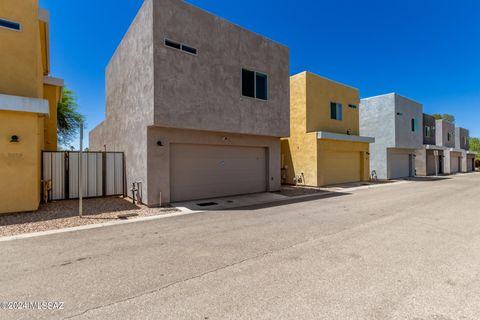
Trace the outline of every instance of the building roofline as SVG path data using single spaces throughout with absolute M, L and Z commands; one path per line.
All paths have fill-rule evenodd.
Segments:
M 456 128 L 455 124 L 453 122 L 443 119 L 437 119 L 434 121 L 439 122 L 444 122 L 452 125 Z
M 57 78 L 49 76 L 44 76 L 43 83 L 49 85 L 60 87 L 64 87 L 64 80 L 60 78 Z
M 390 92 L 392 93 L 383 94 L 369 97 L 365 98 L 362 98 L 361 101 L 364 100 L 374 99 L 377 98 L 385 96 L 389 96 L 400 97 L 408 100 L 423 107 L 423 104 L 420 102 L 406 96 L 399 94 L 395 92 Z
M 331 82 L 354 90 L 359 91 L 359 89 L 355 87 L 345 84 L 335 80 L 333 80 L 324 76 L 319 75 L 313 72 L 307 71 L 306 70 L 301 72 L 291 76 L 291 77 L 295 77 L 303 74 L 307 75 L 309 74 L 314 76 Z
M 223 20 L 243 30 L 251 33 L 266 39 L 286 48 L 286 49 L 290 50 L 290 48 L 286 45 L 279 42 L 270 38 L 256 32 L 246 28 L 238 24 L 220 16 L 214 13 L 202 8 L 192 4 L 185 0 L 181 1 L 183 2 L 187 5 L 202 11 L 221 20 Z
M 396 94 L 395 92 L 391 92 L 391 93 L 382 94 L 368 97 L 360 99 L 363 100 L 367 100 L 381 97 L 393 95 L 397 95 Z

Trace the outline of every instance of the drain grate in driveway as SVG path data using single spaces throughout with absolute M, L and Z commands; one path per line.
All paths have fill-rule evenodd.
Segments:
M 214 202 L 207 202 L 203 203 L 198 203 L 196 204 L 201 207 L 214 206 L 219 204 L 215 202 Z

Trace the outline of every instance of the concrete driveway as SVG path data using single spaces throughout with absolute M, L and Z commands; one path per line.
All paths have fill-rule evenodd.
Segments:
M 53 319 L 62 318 L 85 319 L 372 319 L 412 319 L 421 320 L 478 319 L 480 312 L 480 174 L 471 174 L 430 181 L 415 181 L 378 188 L 318 197 L 300 202 L 278 205 L 272 204 L 229 211 L 217 211 L 172 218 L 0 243 L 0 291 L 2 301 L 64 301 L 64 310 L 48 311 L 0 310 L 0 319 Z

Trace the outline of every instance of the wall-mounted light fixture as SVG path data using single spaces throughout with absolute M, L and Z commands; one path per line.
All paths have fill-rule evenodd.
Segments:
M 162 142 L 163 141 L 157 141 L 157 146 L 163 147 L 164 146 Z
M 17 135 L 12 135 L 10 139 L 11 144 L 12 143 L 16 143 L 20 142 L 19 136 Z

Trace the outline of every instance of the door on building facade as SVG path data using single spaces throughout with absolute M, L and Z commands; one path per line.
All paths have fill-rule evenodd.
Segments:
M 244 147 L 209 145 L 179 144 L 171 144 L 171 158 L 170 163 L 171 167 L 170 184 L 172 202 L 179 201 L 192 200 L 252 193 L 266 192 L 267 188 L 267 149 L 262 147 Z

